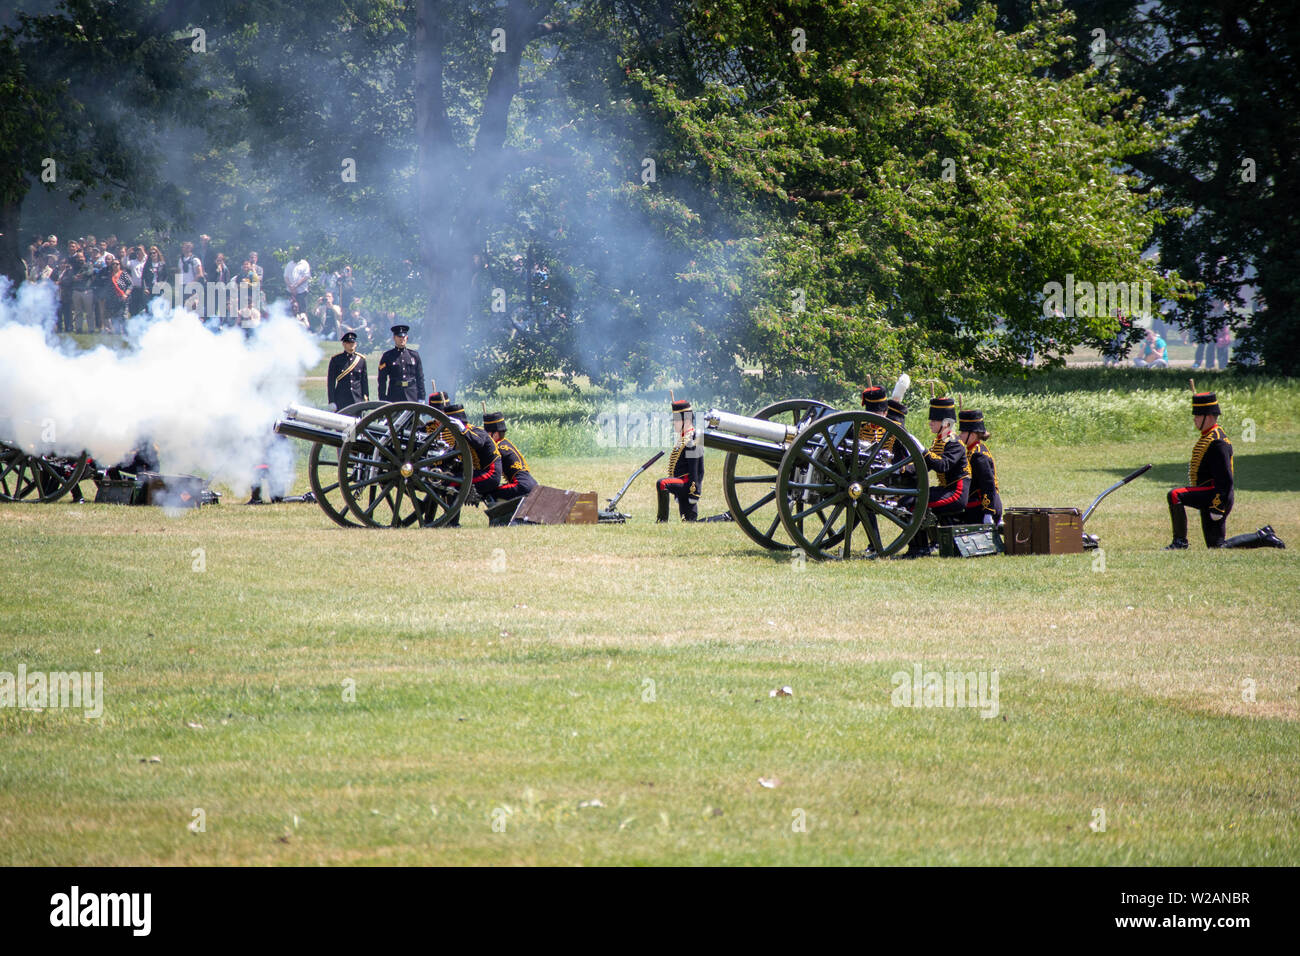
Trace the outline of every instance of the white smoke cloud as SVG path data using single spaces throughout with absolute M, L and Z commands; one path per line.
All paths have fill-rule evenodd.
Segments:
M 272 425 L 282 408 L 300 396 L 300 376 L 320 359 L 320 349 L 303 328 L 278 303 L 250 338 L 238 329 L 209 330 L 193 313 L 173 309 L 160 299 L 154 301 L 151 314 L 134 318 L 127 324 L 127 348 L 118 352 L 103 346 L 82 353 L 52 336 L 56 305 L 50 286 L 23 283 L 14 294 L 0 277 L 0 438 L 35 452 L 74 455 L 86 449 L 102 468 L 119 463 L 143 442 L 155 443 L 164 473 L 194 473 L 243 490 L 251 484 L 256 466 L 266 461 Z

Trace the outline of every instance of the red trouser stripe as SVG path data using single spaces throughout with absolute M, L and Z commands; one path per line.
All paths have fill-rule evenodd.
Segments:
M 944 497 L 930 502 L 930 508 L 940 507 L 960 501 L 961 495 L 966 478 L 962 476 L 953 487 L 952 493 Z
M 491 478 L 494 474 L 496 469 L 496 464 L 495 460 L 488 470 L 477 476 L 472 478 L 472 482 L 475 483 Z
M 1195 487 L 1186 487 L 1171 490 L 1170 494 L 1172 501 L 1176 504 L 1180 503 L 1181 496 L 1189 493 L 1200 492 L 1206 492 L 1214 490 L 1214 485 L 1209 486 Z
M 690 480 L 688 476 L 680 476 L 676 477 L 659 479 L 658 486 L 665 489 L 672 485 L 688 485 Z

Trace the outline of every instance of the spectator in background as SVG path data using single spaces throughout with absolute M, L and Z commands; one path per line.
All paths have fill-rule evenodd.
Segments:
M 311 271 L 309 263 L 304 258 L 296 261 L 291 259 L 286 263 L 284 271 L 284 279 L 286 287 L 291 299 L 291 311 L 305 327 L 310 328 L 310 321 L 307 316 L 308 308 L 308 292 L 311 280 Z
M 91 329 L 94 308 L 91 287 L 93 272 L 83 253 L 79 252 L 72 257 L 73 272 L 68 281 L 72 290 L 72 320 L 76 330 L 88 333 Z
M 148 291 L 151 296 L 155 294 L 161 283 L 173 281 L 167 274 L 167 263 L 159 247 L 154 245 L 149 248 L 149 260 L 144 270 L 144 274 Z
M 127 307 L 128 315 L 136 315 L 144 311 L 147 292 L 144 273 L 148 258 L 143 245 L 135 245 L 129 252 L 124 267 L 132 282 L 132 287 Z
M 1220 328 L 1215 342 L 1220 370 L 1226 370 L 1229 357 L 1230 346 L 1233 340 L 1232 332 L 1227 324 Z
M 211 245 L 211 239 L 206 233 L 199 236 L 199 242 L 195 252 L 202 264 L 205 275 L 211 276 L 215 270 L 216 262 L 215 253 Z
M 178 267 L 182 295 L 191 283 L 202 283 L 204 276 L 204 269 L 201 261 L 194 253 L 194 244 L 187 241 L 182 244 L 182 252 Z M 184 307 L 202 316 L 202 294 L 185 299 Z
M 264 269 L 258 262 L 258 254 L 255 250 L 249 253 L 248 260 L 252 268 L 256 273 L 258 286 L 262 284 L 264 277 Z
M 61 333 L 70 333 L 74 331 L 73 324 L 73 295 L 75 291 L 76 268 L 73 259 L 64 259 L 59 266 L 56 280 L 58 287 L 58 308 L 56 330 Z
M 350 314 L 356 297 L 356 287 L 353 272 L 350 265 L 345 265 L 342 270 L 338 285 L 338 303 L 345 314 Z
M 233 278 L 233 274 L 222 253 L 217 253 L 214 259 L 213 268 L 209 275 L 209 282 L 225 286 L 227 291 L 214 300 L 217 305 L 217 311 L 214 317 L 224 321 L 235 314 L 237 306 L 229 301 L 229 290 L 232 288 L 230 284 Z
M 116 258 L 109 259 L 107 288 L 106 321 L 106 331 L 110 333 L 115 332 L 114 323 L 120 325 L 120 331 L 125 331 L 125 322 L 132 283 L 129 275 Z
M 324 338 L 337 339 L 342 333 L 342 311 L 334 302 L 333 293 L 327 292 L 318 299 L 317 306 L 313 312 L 314 324 L 314 330 Z
M 108 287 L 111 281 L 111 264 L 113 260 L 111 253 L 99 252 L 93 266 L 93 273 L 90 287 L 93 298 L 94 331 L 98 333 L 108 331 L 105 327 L 108 318 L 107 311 L 112 293 Z
M 1155 333 L 1154 328 L 1147 331 L 1142 354 L 1133 360 L 1135 367 L 1144 368 L 1168 368 L 1168 355 L 1166 341 Z

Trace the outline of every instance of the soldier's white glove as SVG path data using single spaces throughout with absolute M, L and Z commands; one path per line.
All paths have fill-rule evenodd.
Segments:
M 983 524 L 987 526 L 993 524 L 994 520 L 993 515 L 989 513 L 985 513 L 983 517 Z
M 1211 519 L 1215 521 L 1223 520 L 1225 516 L 1221 514 L 1211 511 Z

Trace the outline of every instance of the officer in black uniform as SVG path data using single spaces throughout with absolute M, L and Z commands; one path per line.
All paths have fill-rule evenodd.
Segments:
M 424 394 L 422 364 L 419 354 L 406 346 L 409 325 L 399 324 L 391 327 L 395 347 L 388 350 L 381 356 L 378 372 L 378 395 L 380 400 L 388 402 L 419 402 Z
M 498 412 L 484 414 L 483 428 L 494 441 L 500 454 L 503 474 L 495 495 L 498 500 L 522 498 L 539 485 L 531 474 L 526 461 L 515 445 L 505 437 L 507 429 L 503 414 Z
M 959 411 L 958 421 L 959 439 L 966 446 L 971 472 L 971 487 L 968 503 L 964 512 L 963 521 L 970 524 L 1001 525 L 1003 508 L 999 492 L 995 462 L 985 443 L 989 436 L 982 411 L 977 409 Z
M 1193 449 L 1188 472 L 1189 486 L 1170 490 L 1167 496 L 1173 532 L 1173 541 L 1165 550 L 1188 550 L 1186 506 L 1200 510 L 1203 535 L 1207 548 L 1233 548 L 1286 547 L 1269 525 L 1252 533 L 1226 538 L 1226 520 L 1234 505 L 1234 471 L 1232 446 L 1218 422 L 1220 411 L 1215 392 L 1193 394 L 1192 408 L 1193 420 L 1201 435 Z
M 668 471 L 668 477 L 659 479 L 656 486 L 658 501 L 657 522 L 667 522 L 669 515 L 669 495 L 677 496 L 681 518 L 686 521 L 696 521 L 698 517 L 698 505 L 704 472 L 702 451 L 699 447 L 695 428 L 692 408 L 688 400 L 676 400 L 671 403 L 675 431 L 678 437 L 670 456 Z
M 338 410 L 369 399 L 369 392 L 367 368 L 365 358 L 357 350 L 357 334 L 353 331 L 347 331 L 340 338 L 344 350 L 330 359 L 327 374 L 327 395 L 331 410 Z

